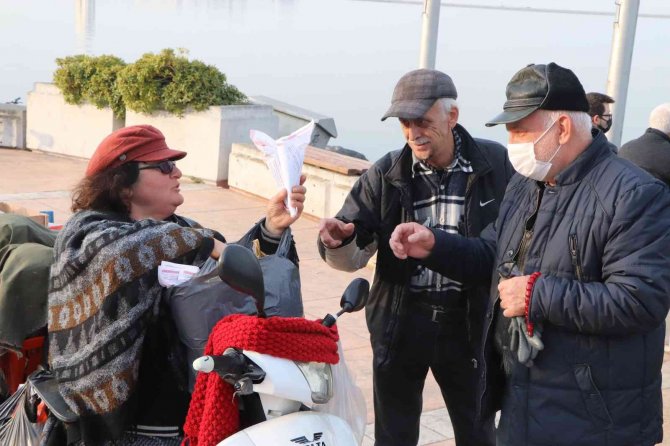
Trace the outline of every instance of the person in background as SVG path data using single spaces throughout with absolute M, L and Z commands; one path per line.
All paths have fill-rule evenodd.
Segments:
M 614 99 L 607 95 L 595 92 L 591 92 L 586 94 L 589 106 L 589 110 L 588 113 L 591 118 L 593 128 L 598 130 L 606 134 L 610 129 L 612 124 L 612 114 L 610 104 L 615 103 Z M 618 153 L 618 147 L 610 142 L 609 146 L 613 153 Z
M 670 186 L 670 103 L 664 103 L 654 108 L 649 117 L 649 127 L 642 136 L 628 142 L 622 146 L 619 154 L 622 158 L 627 159 L 645 170 L 655 177 L 664 182 Z
M 612 123 L 612 116 L 610 104 L 615 102 L 613 98 L 605 94 L 594 92 L 586 93 L 586 97 L 589 105 L 588 113 L 591 118 L 593 127 L 598 129 L 605 133 L 606 133 L 610 130 Z
M 381 120 L 397 116 L 406 144 L 402 150 L 390 152 L 374 164 L 355 184 L 335 217 L 320 220 L 318 246 L 322 258 L 334 269 L 353 271 L 365 267 L 372 255 L 377 254 L 375 277 L 365 311 L 372 345 L 375 424 L 375 445 L 380 446 L 415 446 L 418 441 L 424 382 L 430 368 L 439 385 L 449 413 L 458 445 L 485 446 L 494 445 L 494 415 L 489 413 L 484 419 L 477 418 L 475 397 L 478 379 L 478 356 L 487 291 L 487 279 L 466 287 L 448 275 L 438 274 L 419 262 L 401 262 L 392 255 L 388 242 L 393 228 L 399 223 L 413 221 L 441 232 L 474 236 L 496 218 L 506 185 L 513 172 L 504 148 L 495 142 L 474 138 L 458 123 L 459 113 L 456 86 L 448 75 L 436 70 L 420 69 L 404 74 L 395 86 L 390 107 Z
M 629 162 L 612 153 L 602 132 L 592 133 L 584 89 L 573 72 L 554 63 L 529 65 L 516 73 L 509 82 L 503 111 L 486 125 L 507 125 L 509 158 L 518 173 L 509 183 L 496 223 L 487 227 L 479 238 L 468 238 L 408 222 L 396 227 L 389 243 L 398 259 L 419 259 L 428 267 L 463 283 L 464 288 L 491 280 L 490 300 L 486 314 L 482 370 L 483 382 L 478 394 L 483 417 L 502 410 L 496 434 L 498 446 L 652 446 L 662 441 L 663 407 L 661 398 L 664 322 L 670 303 L 670 195 L 666 186 Z
M 55 261 L 51 268 L 48 301 L 49 364 L 57 380 L 60 394 L 79 418 L 78 426 L 66 432 L 70 440 L 77 436 L 84 445 L 114 444 L 133 445 L 179 445 L 190 398 L 171 315 L 161 298 L 162 288 L 157 279 L 157 267 L 164 261 L 200 266 L 210 257 L 217 259 L 226 247 L 223 236 L 175 213 L 184 200 L 180 190 L 181 171 L 175 163 L 187 153 L 169 148 L 162 133 L 151 125 L 124 127 L 112 133 L 102 141 L 91 158 L 84 177 L 74 190 L 72 210 L 74 214 L 59 233 L 54 247 Z M 269 201 L 259 240 L 260 250 L 269 254 L 275 251 L 282 232 L 301 215 L 305 194 L 304 186 L 295 186 L 289 198 L 299 212 L 293 218 L 283 206 L 287 191 L 280 192 Z

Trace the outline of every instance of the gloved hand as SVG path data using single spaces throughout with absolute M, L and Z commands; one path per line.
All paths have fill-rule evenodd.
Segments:
M 544 347 L 541 337 L 541 327 L 538 325 L 535 326 L 533 337 L 529 336 L 526 327 L 525 318 L 521 316 L 512 317 L 508 330 L 510 334 L 510 352 L 517 352 L 517 359 L 523 364 L 528 367 L 533 367 L 533 361 Z

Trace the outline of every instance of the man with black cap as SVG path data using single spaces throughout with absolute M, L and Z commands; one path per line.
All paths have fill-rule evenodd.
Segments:
M 447 405 L 458 445 L 486 446 L 494 444 L 493 415 L 478 420 L 475 415 L 475 400 L 483 316 L 488 292 L 487 280 L 466 288 L 450 277 L 437 274 L 418 262 L 401 262 L 391 254 L 388 242 L 391 232 L 398 223 L 415 221 L 436 230 L 476 237 L 486 225 L 495 220 L 507 182 L 513 172 L 504 148 L 497 143 L 473 138 L 458 122 L 457 92 L 450 76 L 435 70 L 420 69 L 405 74 L 395 86 L 391 106 L 382 119 L 398 117 L 406 142 L 404 149 L 388 153 L 371 167 L 354 186 L 336 217 L 323 219 L 320 224 L 319 249 L 324 260 L 335 269 L 351 271 L 364 267 L 372 255 L 378 250 L 375 278 L 366 311 L 373 352 L 373 372 L 376 446 L 415 446 L 418 441 L 423 387 L 429 368 L 433 372 Z
M 410 224 L 398 225 L 391 237 L 390 246 L 398 258 L 420 258 L 426 266 L 462 282 L 465 288 L 488 278 L 492 280 L 485 326 L 479 411 L 482 417 L 502 409 L 496 437 L 499 446 L 549 445 L 556 446 L 649 446 L 662 441 L 661 365 L 663 360 L 664 321 L 670 302 L 670 196 L 664 184 L 612 153 L 602 132 L 591 133 L 588 105 L 582 85 L 572 71 L 554 64 L 528 66 L 516 73 L 508 84 L 504 111 L 486 125 L 506 124 L 509 135 L 508 152 L 517 173 L 509 183 L 497 221 L 485 229 L 479 238 L 467 238 Z

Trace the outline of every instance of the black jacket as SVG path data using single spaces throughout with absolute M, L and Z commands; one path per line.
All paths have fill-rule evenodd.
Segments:
M 611 153 L 603 134 L 598 134 L 590 146 L 556 178 L 556 185 L 545 190 L 526 257 L 524 274 L 541 271 L 532 293 L 531 319 L 542 326 L 544 347 L 530 368 L 516 362 L 502 396 L 502 413 L 498 431 L 498 444 L 518 446 L 644 446 L 657 444 L 662 438 L 661 367 L 663 359 L 664 322 L 670 303 L 670 194 L 667 187 L 640 169 Z M 486 277 L 492 277 L 490 299 L 484 338 L 483 382 L 480 391 L 481 411 L 487 415 L 500 408 L 500 363 L 493 346 L 493 321 L 499 308 L 497 288 L 497 266 L 514 258 L 524 230 L 524 223 L 533 210 L 539 189 L 538 182 L 516 175 L 509 183 L 496 223 L 485 229 L 479 239 L 468 239 L 450 234 L 436 233 L 436 247 L 425 263 L 463 283 L 479 283 Z M 459 252 L 455 262 L 453 252 Z
M 627 159 L 647 171 L 654 176 L 670 186 L 670 136 L 659 130 L 652 128 L 648 128 L 644 134 L 638 138 L 630 141 L 622 146 L 619 152 L 620 157 Z
M 408 145 L 401 150 L 389 153 L 379 160 L 356 182 L 336 217 L 344 221 L 355 223 L 355 239 L 347 246 L 328 251 L 319 241 L 319 248 L 322 258 L 335 268 L 352 271 L 364 266 L 378 248 L 377 262 L 374 280 L 366 308 L 367 325 L 371 336 L 375 365 L 382 368 L 391 357 L 400 327 L 401 316 L 406 308 L 405 299 L 411 274 L 417 264 L 413 260 L 403 261 L 396 258 L 391 251 L 388 243 L 392 232 L 399 223 L 413 221 L 413 201 L 411 195 L 412 152 Z M 460 124 L 456 129 L 463 138 L 462 155 L 472 163 L 473 174 L 469 175 L 465 198 L 464 220 L 459 232 L 468 236 L 477 236 L 491 222 L 495 220 L 508 180 L 515 173 L 507 157 L 507 152 L 500 144 L 490 141 L 472 138 Z M 488 283 L 488 279 L 464 289 L 468 304 L 470 333 L 473 351 L 479 351 L 483 316 L 488 294 Z M 334 251 L 345 252 L 348 248 L 350 255 L 338 262 L 329 257 Z

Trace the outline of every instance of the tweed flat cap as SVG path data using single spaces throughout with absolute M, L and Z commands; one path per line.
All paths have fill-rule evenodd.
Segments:
M 451 78 L 446 74 L 437 70 L 427 69 L 419 69 L 410 72 L 401 77 L 394 90 L 392 98 L 392 103 L 390 107 L 381 119 L 383 121 L 389 117 L 395 117 L 407 119 L 414 119 L 422 117 L 432 106 L 438 98 L 448 98 L 457 99 L 457 93 L 456 88 Z

